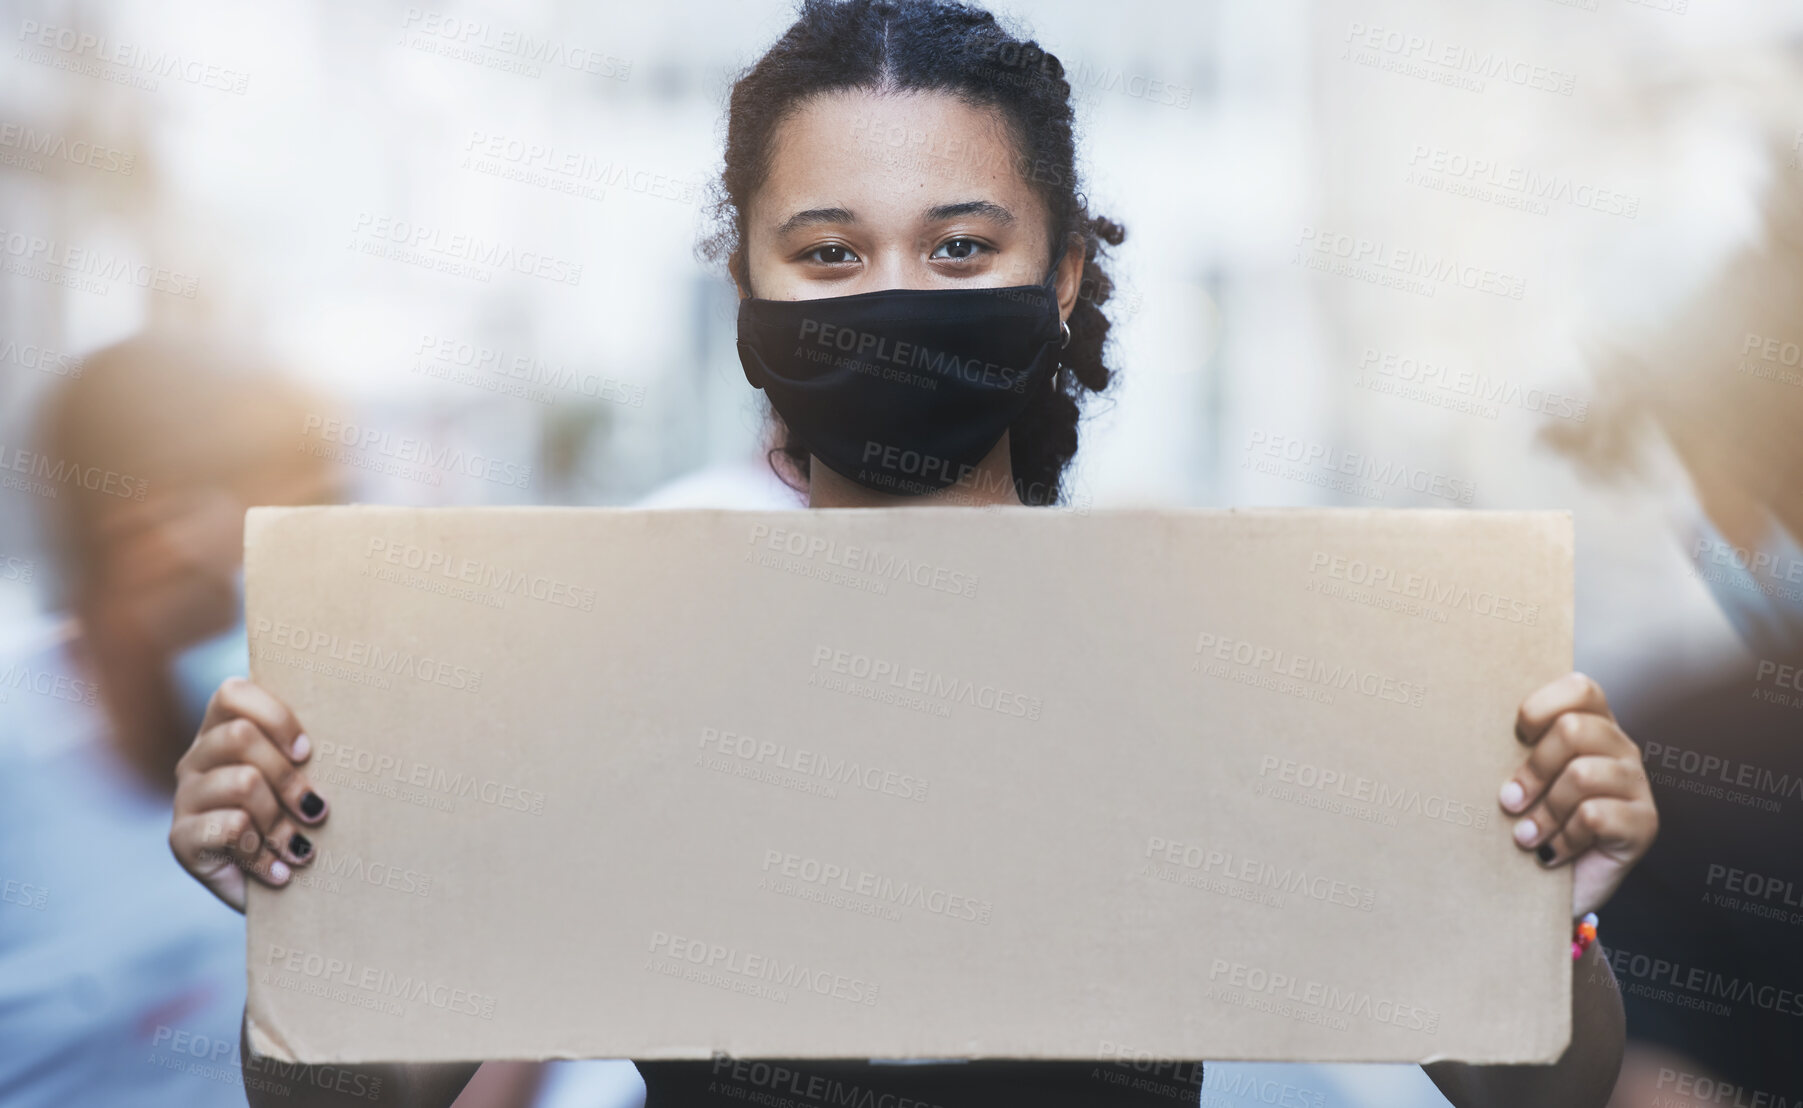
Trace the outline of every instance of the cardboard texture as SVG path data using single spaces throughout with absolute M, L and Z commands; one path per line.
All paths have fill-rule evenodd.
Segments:
M 1512 732 L 1520 698 L 1571 668 L 1571 525 L 1568 513 L 1341 510 L 1165 511 L 927 508 L 769 512 L 350 508 L 253 509 L 246 530 L 252 677 L 295 708 L 314 744 L 309 775 L 332 806 L 311 866 L 281 892 L 253 885 L 248 914 L 250 1039 L 259 1053 L 313 1062 L 515 1058 L 948 1057 L 1547 1062 L 1570 1036 L 1570 867 L 1548 872 L 1512 843 L 1496 790 L 1525 754 Z

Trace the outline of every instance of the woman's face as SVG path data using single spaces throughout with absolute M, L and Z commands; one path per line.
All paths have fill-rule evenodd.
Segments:
M 816 96 L 780 126 L 774 137 L 770 171 L 747 210 L 744 248 L 752 285 L 740 294 L 775 300 L 801 300 L 882 290 L 1015 286 L 1042 283 L 1051 259 L 1046 208 L 1024 178 L 1001 115 L 936 92 L 880 96 L 859 90 Z M 1059 280 L 1061 314 L 1069 316 L 1082 259 L 1072 250 Z

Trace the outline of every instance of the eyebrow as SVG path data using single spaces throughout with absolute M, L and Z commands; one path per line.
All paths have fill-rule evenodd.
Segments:
M 974 200 L 935 206 L 924 213 L 930 222 L 940 222 L 971 215 L 987 217 L 1004 226 L 1015 224 L 1015 217 L 1008 209 L 991 201 Z M 792 215 L 775 229 L 779 238 L 803 227 L 826 223 L 857 223 L 857 216 L 846 208 L 833 207 L 802 210 Z
M 775 229 L 779 238 L 803 227 L 824 223 L 857 223 L 855 215 L 846 208 L 817 208 L 800 211 L 792 215 Z
M 978 200 L 937 206 L 927 212 L 928 220 L 935 222 L 941 222 L 969 215 L 976 215 L 989 218 L 1004 226 L 1012 225 L 1015 221 L 1013 214 L 1007 209 L 996 203 Z

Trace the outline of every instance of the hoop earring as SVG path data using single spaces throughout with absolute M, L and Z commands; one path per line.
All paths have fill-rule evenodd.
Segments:
M 1069 347 L 1072 336 L 1071 329 L 1066 321 L 1061 320 L 1060 325 L 1063 337 L 1061 345 L 1061 349 Z

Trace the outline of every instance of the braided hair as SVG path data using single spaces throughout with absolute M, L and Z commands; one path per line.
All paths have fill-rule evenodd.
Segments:
M 1009 429 L 1011 463 L 1017 495 L 1024 504 L 1057 504 L 1063 472 L 1077 450 L 1080 407 L 1089 395 L 1104 392 L 1114 377 L 1103 356 L 1110 323 L 1102 308 L 1115 287 L 1100 262 L 1103 249 L 1123 242 L 1125 228 L 1105 217 L 1091 214 L 1077 185 L 1071 92 L 1062 62 L 1036 42 L 1015 37 L 987 10 L 954 0 L 803 0 L 797 20 L 731 87 L 723 173 L 713 190 L 712 211 L 717 229 L 702 242 L 701 255 L 714 263 L 727 262 L 740 286 L 749 287 L 748 267 L 741 248 L 751 199 L 768 172 L 776 129 L 812 96 L 844 90 L 943 92 L 1000 112 L 1012 140 L 1016 166 L 1049 212 L 1051 243 L 1081 240 L 1084 262 L 1078 300 L 1067 321 L 1072 335 L 1051 388 L 1038 391 Z M 777 430 L 771 461 L 779 476 L 798 490 L 805 486 L 809 447 L 771 411 Z

